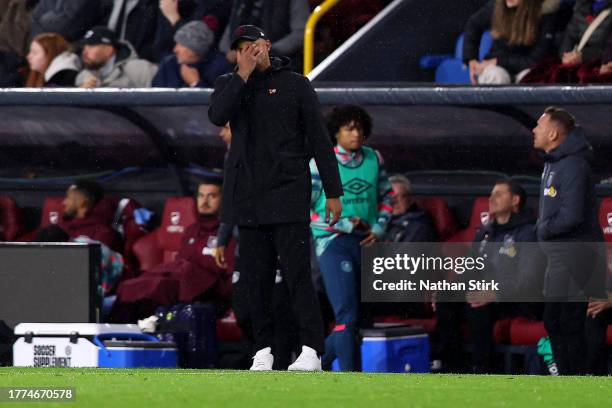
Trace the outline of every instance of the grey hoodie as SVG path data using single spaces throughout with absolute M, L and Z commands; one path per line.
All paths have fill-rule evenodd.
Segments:
M 130 44 L 126 42 L 121 42 L 115 54 L 115 62 L 110 72 L 106 75 L 102 76 L 100 70 L 94 71 L 85 69 L 78 74 L 76 81 L 76 85 L 80 87 L 88 77 L 94 76 L 100 80 L 100 87 L 123 88 L 147 88 L 151 87 L 152 81 L 158 69 L 157 65 L 143 59 L 139 59 L 136 53 Z

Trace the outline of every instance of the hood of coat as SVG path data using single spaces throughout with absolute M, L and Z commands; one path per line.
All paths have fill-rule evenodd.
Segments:
M 131 60 L 138 59 L 138 56 L 135 50 L 131 44 L 127 42 L 121 41 L 118 45 L 116 52 L 116 57 L 115 64 L 116 66 L 124 64 Z
M 55 75 L 60 72 L 65 70 L 80 71 L 81 67 L 81 63 L 80 59 L 76 54 L 69 52 L 63 52 L 53 59 L 53 60 L 45 72 L 44 77 L 44 81 L 47 82 Z
M 545 154 L 546 161 L 555 162 L 570 156 L 580 156 L 590 162 L 593 160 L 594 155 L 592 147 L 586 139 L 582 127 L 576 127 L 567 137 L 565 141 L 559 146 L 547 154 Z

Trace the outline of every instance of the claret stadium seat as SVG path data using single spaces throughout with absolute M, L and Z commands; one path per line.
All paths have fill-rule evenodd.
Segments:
M 488 197 L 479 197 L 475 199 L 472 210 L 472 214 L 468 226 L 464 229 L 455 234 L 448 239 L 447 242 L 472 242 L 474 239 L 478 229 L 485 225 L 489 222 L 489 208 Z
M 432 218 L 439 240 L 443 241 L 454 234 L 457 228 L 454 217 L 445 200 L 440 197 L 435 197 L 418 197 L 416 200 L 421 207 L 428 211 Z
M 24 227 L 22 219 L 21 211 L 14 200 L 12 198 L 4 196 L 0 196 L 0 240 L 5 241 L 15 241 L 17 237 L 24 233 Z
M 133 247 L 133 251 L 139 262 L 141 273 L 148 271 L 160 263 L 172 261 L 174 260 L 178 252 L 183 234 L 187 227 L 197 221 L 197 211 L 195 202 L 192 197 L 173 197 L 167 199 L 165 204 L 160 227 L 136 241 Z

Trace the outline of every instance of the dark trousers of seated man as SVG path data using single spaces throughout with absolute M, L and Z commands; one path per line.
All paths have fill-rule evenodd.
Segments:
M 323 324 L 318 301 L 311 278 L 310 257 L 310 231 L 308 223 L 292 223 L 260 226 L 256 228 L 239 226 L 241 267 L 241 277 L 246 280 L 249 310 L 256 350 L 274 346 L 274 321 L 273 300 L 277 265 L 279 265 L 287 286 L 289 302 L 295 318 L 300 344 L 313 348 L 320 356 L 324 350 Z M 272 355 L 276 354 L 273 348 Z
M 595 318 L 588 316 L 586 317 L 585 330 L 585 334 L 587 346 L 587 352 L 586 373 L 594 375 L 608 375 L 608 370 L 607 335 L 608 325 L 612 324 L 612 309 L 608 309 L 598 314 Z

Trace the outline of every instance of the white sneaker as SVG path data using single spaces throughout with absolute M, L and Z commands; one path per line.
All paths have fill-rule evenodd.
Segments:
M 288 367 L 288 371 L 322 371 L 321 360 L 317 355 L 315 350 L 307 346 L 302 346 L 302 352 L 295 361 L 295 362 Z
M 271 352 L 271 347 L 267 347 L 262 349 L 257 352 L 253 358 L 253 363 L 250 369 L 252 371 L 271 371 L 273 366 L 274 358 Z

